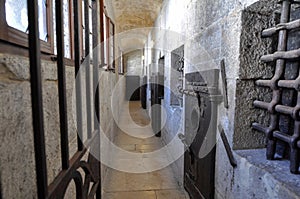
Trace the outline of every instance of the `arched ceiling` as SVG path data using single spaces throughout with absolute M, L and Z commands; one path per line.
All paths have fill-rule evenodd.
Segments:
M 163 0 L 111 0 L 112 6 L 114 12 L 115 18 L 115 22 L 117 26 L 117 29 L 118 33 L 126 31 L 137 28 L 149 27 L 153 27 L 154 22 L 158 15 L 162 5 Z
M 164 0 L 106 0 L 107 9 L 113 13 L 116 30 L 116 38 L 119 45 L 122 51 L 126 52 L 127 51 L 143 48 L 148 34 L 153 26 L 155 21 L 158 16 L 162 6 Z

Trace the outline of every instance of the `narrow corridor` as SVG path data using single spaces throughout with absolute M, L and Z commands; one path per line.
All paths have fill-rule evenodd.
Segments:
M 104 199 L 138 199 L 142 198 L 147 199 L 183 199 L 188 198 L 176 180 L 173 172 L 171 166 L 156 171 L 145 173 L 129 173 L 109 168 L 107 174 L 103 187 L 104 193 Z M 154 136 L 150 127 L 142 131 L 134 127 L 127 126 L 127 129 L 130 129 L 129 135 L 120 130 L 115 140 L 115 144 L 125 150 L 136 153 L 143 153 L 142 158 L 136 157 L 121 157 L 117 154 L 113 154 L 113 158 L 119 165 L 124 165 L 125 169 L 134 165 L 138 165 L 139 168 L 130 168 L 137 171 L 141 169 L 141 167 L 151 167 L 168 158 L 165 157 L 155 158 L 147 154 L 148 153 L 160 149 L 163 145 L 160 138 Z M 128 124 L 128 120 L 132 119 L 137 124 L 143 126 L 149 124 L 150 121 L 147 115 L 146 110 L 142 109 L 139 102 L 130 102 L 129 104 L 130 114 L 131 118 L 123 112 L 120 122 L 121 126 Z

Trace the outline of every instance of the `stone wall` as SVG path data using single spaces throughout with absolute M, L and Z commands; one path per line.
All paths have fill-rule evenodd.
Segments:
M 164 1 L 164 5 L 146 44 L 146 49 L 160 49 L 160 53 L 156 53 L 154 58 L 149 55 L 150 51 L 146 53 L 146 63 L 148 64 L 159 59 L 159 55 L 165 55 L 165 85 L 169 85 L 173 77 L 170 74 L 170 52 L 184 44 L 185 65 L 184 72 L 186 73 L 210 69 L 220 69 L 220 61 L 224 58 L 228 87 L 229 109 L 224 108 L 223 102 L 218 105 L 218 124 L 222 125 L 238 163 L 237 168 L 232 168 L 227 157 L 224 146 L 218 134 L 217 135 L 216 175 L 215 180 L 216 198 L 297 198 L 300 192 L 297 186 L 298 181 L 288 181 L 292 184 L 286 183 L 287 179 L 295 179 L 295 176 L 285 172 L 286 178 L 275 177 L 283 170 L 288 170 L 288 161 L 278 167 L 277 162 L 266 162 L 264 152 L 265 138 L 263 134 L 255 131 L 251 128 L 251 123 L 255 121 L 265 124 L 268 120 L 268 115 L 254 108 L 252 104 L 255 99 L 263 99 L 267 102 L 270 97 L 267 89 L 257 88 L 254 83 L 257 78 L 270 78 L 274 68 L 259 61 L 260 56 L 273 50 L 273 44 L 269 39 L 261 39 L 260 33 L 263 29 L 274 26 L 278 7 L 275 0 L 218 0 L 214 1 L 200 0 L 190 0 L 186 1 L 176 0 Z M 164 105 L 169 119 L 164 127 L 163 139 L 167 142 L 175 136 L 178 131 L 182 131 L 182 127 L 175 126 L 183 116 L 183 111 L 179 108 L 175 108 L 169 105 L 170 92 L 165 89 Z M 174 165 L 175 172 L 180 174 L 178 180 L 182 184 L 183 161 L 179 159 Z M 220 81 L 219 88 L 222 94 L 222 85 Z M 184 149 L 181 144 L 179 148 Z
M 0 100 L 1 104 L 0 119 L 1 148 L 0 165 L 0 179 L 3 198 L 36 198 L 36 182 L 34 152 L 33 141 L 32 118 L 30 88 L 29 65 L 29 58 L 6 54 L 0 54 Z M 46 146 L 48 177 L 48 183 L 51 183 L 61 169 L 60 141 L 59 120 L 57 78 L 56 63 L 51 61 L 42 61 L 42 79 L 44 119 Z M 114 86 L 117 80 L 114 73 L 99 71 L 101 77 L 100 82 L 101 108 L 100 115 L 106 117 L 101 117 L 101 125 L 102 129 L 107 136 L 113 139 L 116 131 L 116 125 L 111 113 L 111 97 Z M 69 138 L 70 144 L 70 157 L 76 152 L 76 128 L 75 124 L 76 118 L 76 114 L 73 109 L 72 98 L 74 86 L 74 67 L 66 66 L 66 78 Z M 117 109 L 123 102 L 124 97 L 119 97 L 120 101 L 116 103 Z M 102 176 L 104 179 L 105 173 L 104 168 Z M 85 92 L 84 85 L 82 91 Z M 70 189 L 71 192 L 75 190 Z
M 124 55 L 124 63 L 125 71 L 126 75 L 136 75 L 141 76 L 142 74 L 142 51 L 140 50 L 137 50 L 129 52 Z

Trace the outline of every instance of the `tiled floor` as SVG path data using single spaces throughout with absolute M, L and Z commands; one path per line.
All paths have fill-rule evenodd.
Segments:
M 159 155 L 160 157 L 154 156 L 148 153 L 163 147 L 162 146 L 161 138 L 154 137 L 150 126 L 145 126 L 149 124 L 149 119 L 147 116 L 146 111 L 140 108 L 140 102 L 130 102 L 130 115 L 125 113 L 121 113 L 121 123 L 120 121 L 121 128 L 126 130 L 129 135 L 120 130 L 115 140 L 115 144 L 125 150 L 135 153 L 141 154 L 142 155 L 137 157 L 133 156 L 124 156 L 120 154 L 113 154 L 113 160 L 118 164 L 124 165 L 123 170 L 127 169 L 135 172 L 131 173 L 108 168 L 107 176 L 103 188 L 104 192 L 103 197 L 105 199 L 187 199 L 188 197 L 180 187 L 175 179 L 173 171 L 171 167 L 167 167 L 159 170 L 153 171 L 150 170 L 154 166 L 168 159 L 166 154 Z M 144 127 L 145 128 L 140 128 L 128 122 L 132 118 L 136 124 Z M 143 173 L 138 173 L 139 170 L 146 170 L 148 167 L 151 172 Z

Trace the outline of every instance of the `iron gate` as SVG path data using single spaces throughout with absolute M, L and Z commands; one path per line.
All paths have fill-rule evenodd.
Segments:
M 272 98 L 271 102 L 255 101 L 253 106 L 260 108 L 265 109 L 270 113 L 271 117 L 269 126 L 265 127 L 255 122 L 252 126 L 257 130 L 264 132 L 267 136 L 267 159 L 271 160 L 276 159 L 283 159 L 288 148 L 289 148 L 290 170 L 293 173 L 299 173 L 300 153 L 299 154 L 300 142 L 300 89 L 299 85 L 300 81 L 299 59 L 300 55 L 299 35 L 300 21 L 300 11 L 298 7 L 298 12 L 291 12 L 293 4 L 299 4 L 299 1 L 287 0 L 282 1 L 278 1 L 282 4 L 281 10 L 280 23 L 275 27 L 267 29 L 262 32 L 262 37 L 270 37 L 278 34 L 278 44 L 277 51 L 273 54 L 265 55 L 260 58 L 264 62 L 275 62 L 275 73 L 272 79 L 268 80 L 259 80 L 255 83 L 259 86 L 269 87 L 272 91 Z M 289 18 L 299 18 L 296 20 L 292 19 L 292 22 Z
M 86 79 L 87 123 L 87 140 L 83 144 L 80 137 L 83 133 L 82 120 L 82 98 L 84 95 L 81 90 L 81 82 L 77 77 L 76 84 L 76 99 L 77 121 L 78 136 L 77 137 L 77 151 L 73 157 L 69 158 L 68 124 L 68 120 L 66 98 L 66 88 L 64 54 L 63 0 L 55 0 L 56 14 L 57 59 L 59 106 L 61 149 L 61 158 L 62 170 L 50 185 L 47 184 L 47 173 L 45 147 L 45 142 L 42 97 L 41 69 L 40 46 L 38 24 L 38 8 L 37 4 L 38 0 L 28 1 L 29 41 L 30 67 L 32 107 L 34 136 L 34 141 L 37 183 L 38 199 L 53 198 L 63 198 L 68 186 L 74 180 L 76 187 L 76 199 L 87 198 L 101 198 L 101 181 L 100 162 L 87 151 L 90 150 L 95 150 L 100 152 L 100 147 L 99 126 L 97 121 L 92 128 L 91 117 L 95 107 L 96 115 L 99 121 L 99 107 L 98 72 L 99 60 L 98 55 L 99 53 L 96 49 L 93 53 L 93 85 L 91 82 L 91 78 L 88 71 L 91 71 L 90 60 L 86 61 Z M 98 25 L 97 14 L 97 3 L 92 0 L 92 8 L 93 24 L 89 23 L 89 5 L 88 0 L 84 0 L 85 20 L 85 55 L 89 55 L 90 38 L 89 26 L 93 25 L 94 32 L 93 37 L 93 47 L 98 45 L 97 29 Z M 79 4 L 78 0 L 73 0 L 74 13 L 69 16 L 74 16 L 74 29 L 75 69 L 74 73 L 75 77 L 78 75 L 80 66 L 79 19 Z M 91 98 L 90 87 L 97 91 L 93 106 Z M 88 153 L 88 161 L 82 160 L 83 156 Z M 84 178 L 78 170 L 80 167 L 85 173 Z M 100 1 L 100 7 L 103 6 L 103 1 Z

